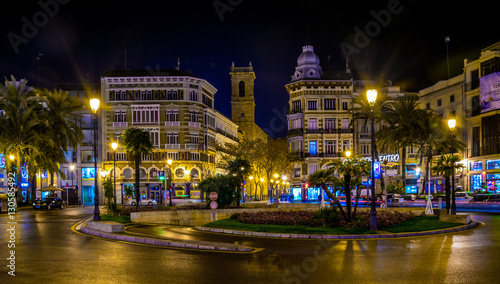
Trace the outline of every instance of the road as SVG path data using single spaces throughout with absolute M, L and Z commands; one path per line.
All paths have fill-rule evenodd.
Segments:
M 500 227 L 500 214 L 472 212 L 473 217 L 487 225 L 470 231 L 444 235 L 399 239 L 332 241 L 268 239 L 239 237 L 197 232 L 190 228 L 166 226 L 155 229 L 158 234 L 174 238 L 224 241 L 248 245 L 263 249 L 255 253 L 225 253 L 167 249 L 129 244 L 86 236 L 73 232 L 70 227 L 79 221 L 92 215 L 93 207 L 71 207 L 63 210 L 40 211 L 26 210 L 17 212 L 15 216 L 15 277 L 8 275 L 10 251 L 8 247 L 10 225 L 6 213 L 0 215 L 0 254 L 1 264 L 0 283 L 43 283 L 55 281 L 62 283 L 275 283 L 497 283 L 500 272 L 500 239 L 497 232 Z M 152 229 L 140 226 L 132 229 L 138 231 Z

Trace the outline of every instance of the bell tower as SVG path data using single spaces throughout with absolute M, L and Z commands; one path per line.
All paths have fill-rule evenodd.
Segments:
M 250 62 L 248 67 L 235 67 L 233 62 L 230 70 L 231 86 L 231 110 L 232 114 L 231 117 L 232 121 L 239 125 L 239 129 L 243 131 L 246 138 L 254 139 L 255 134 L 254 126 L 255 124 L 255 111 L 254 88 L 254 81 L 256 77 L 251 62 Z

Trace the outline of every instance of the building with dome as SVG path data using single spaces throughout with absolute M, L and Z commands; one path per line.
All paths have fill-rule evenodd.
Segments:
M 290 97 L 289 102 L 289 111 L 287 116 L 288 126 L 287 138 L 291 152 L 295 159 L 291 179 L 291 192 L 296 200 L 318 200 L 319 189 L 307 188 L 307 177 L 319 169 L 325 168 L 326 163 L 344 156 L 346 150 L 353 150 L 353 129 L 350 125 L 352 116 L 349 110 L 349 105 L 353 96 L 353 81 L 352 74 L 348 70 L 341 72 L 323 72 L 318 56 L 314 52 L 313 46 L 307 45 L 302 48 L 302 52 L 297 59 L 297 65 L 289 83 L 285 87 Z

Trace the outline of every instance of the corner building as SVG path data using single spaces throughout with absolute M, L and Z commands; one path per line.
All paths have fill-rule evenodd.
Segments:
M 193 198 L 203 198 L 202 193 L 197 187 L 202 179 L 216 174 L 216 140 L 227 139 L 237 142 L 238 126 L 214 109 L 214 97 L 217 89 L 207 81 L 177 69 L 178 70 L 164 70 L 151 74 L 144 70 L 128 71 L 111 71 L 101 77 L 101 89 L 103 108 L 101 115 L 102 139 L 103 169 L 113 176 L 113 151 L 110 143 L 117 141 L 119 146 L 115 153 L 116 163 L 116 184 L 117 202 L 122 203 L 124 186 L 134 184 L 135 174 L 140 174 L 140 193 L 142 198 L 150 198 L 158 200 L 162 191 L 162 183 L 159 179 L 159 171 L 165 171 L 166 178 L 171 177 L 169 181 L 174 192 L 172 197 Z M 150 156 L 143 156 L 139 173 L 135 173 L 133 162 L 129 161 L 121 142 L 121 135 L 130 127 L 140 128 L 149 133 L 154 149 Z M 168 192 L 163 192 L 163 200 L 168 197 Z M 170 166 L 166 161 L 170 159 L 174 162 Z M 224 130 L 219 129 L 222 125 Z
M 308 176 L 320 169 L 324 169 L 326 164 L 335 159 L 345 156 L 345 150 L 353 150 L 353 129 L 350 125 L 352 118 L 349 108 L 353 95 L 353 81 L 351 72 L 323 72 L 318 57 L 314 52 L 313 46 L 304 46 L 297 60 L 297 66 L 290 82 L 285 87 L 290 97 L 289 104 L 289 111 L 287 116 L 288 126 L 287 139 L 289 143 L 289 149 L 295 160 L 291 176 L 291 192 L 296 200 L 317 200 L 320 193 L 319 188 L 308 188 L 306 183 Z

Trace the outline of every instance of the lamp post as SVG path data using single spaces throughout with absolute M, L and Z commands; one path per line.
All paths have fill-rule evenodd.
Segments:
M 111 146 L 113 150 L 113 192 L 114 202 L 116 205 L 116 156 L 115 152 L 118 146 L 118 144 L 117 142 L 113 142 L 112 144 L 111 142 Z
M 74 185 L 73 182 L 74 178 L 73 174 L 74 176 L 73 170 L 74 172 L 75 167 L 72 163 L 70 166 L 70 170 L 72 174 L 71 177 L 72 185 L 72 189 Z M 67 205 L 69 205 L 69 189 L 67 192 Z
M 172 190 L 170 190 L 171 184 L 171 180 L 172 176 L 171 173 L 171 169 L 170 167 L 172 163 L 172 160 L 170 159 L 167 160 L 168 168 L 168 183 L 167 185 L 169 189 L 169 204 L 171 208 L 172 206 Z
M 451 210 L 451 214 L 455 215 L 456 213 L 455 193 L 455 165 L 453 162 L 452 167 L 452 199 Z M 455 137 L 453 134 L 456 125 L 456 121 L 455 119 L 451 119 L 449 120 L 448 121 L 448 125 L 452 133 L 452 149 L 451 153 L 453 157 L 454 151 L 454 141 Z
M 93 116 L 94 126 L 94 162 L 94 215 L 93 220 L 96 221 L 100 221 L 99 198 L 98 184 L 97 173 L 98 173 L 97 166 L 97 143 L 98 139 L 97 128 L 97 113 L 99 106 L 100 101 L 96 98 L 94 98 L 90 100 L 90 105 L 91 109 L 94 114 Z
M 375 205 L 375 181 L 374 174 L 375 155 L 376 151 L 374 127 L 374 106 L 376 99 L 377 95 L 377 91 L 374 89 L 367 91 L 367 99 L 370 105 L 371 109 L 371 141 L 372 153 L 371 174 L 371 178 L 372 182 L 371 187 L 371 197 L 370 222 L 370 230 L 377 230 L 377 219 Z

